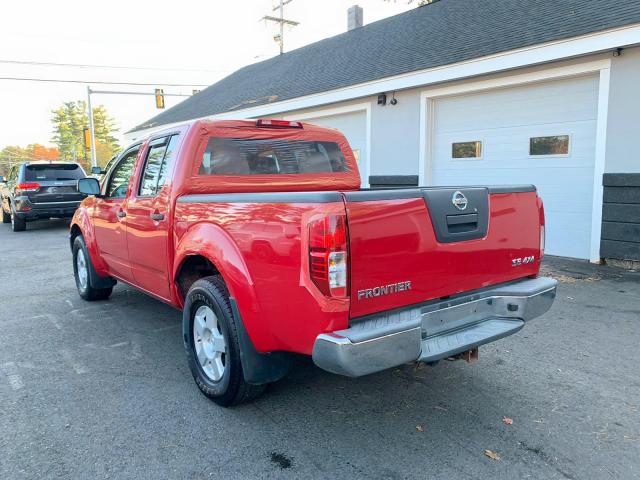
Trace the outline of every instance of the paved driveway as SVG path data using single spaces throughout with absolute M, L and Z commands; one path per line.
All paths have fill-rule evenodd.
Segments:
M 434 368 L 409 366 L 354 380 L 330 375 L 302 359 L 291 374 L 255 403 L 232 409 L 221 409 L 200 394 L 189 374 L 180 337 L 180 313 L 127 287 L 118 284 L 109 302 L 85 303 L 76 295 L 65 222 L 30 224 L 26 233 L 12 233 L 7 225 L 0 226 L 0 280 L 0 478 L 252 478 L 256 477 L 309 478 L 502 478 L 577 479 L 640 478 L 640 275 L 556 258 L 546 262 L 545 271 L 561 280 L 556 304 L 551 311 L 518 334 L 481 349 L 478 363 L 442 362 Z M 499 461 L 485 456 L 485 449 L 497 453 Z M 513 420 L 512 425 L 503 424 L 503 416 Z

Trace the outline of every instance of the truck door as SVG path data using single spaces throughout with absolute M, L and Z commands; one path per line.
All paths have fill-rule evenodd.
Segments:
M 94 226 L 97 245 L 102 257 L 112 273 L 123 280 L 131 283 L 133 279 L 128 257 L 125 220 L 127 213 L 127 193 L 135 162 L 140 146 L 136 145 L 124 153 L 109 174 L 104 189 L 104 197 L 96 200 L 94 212 Z
M 172 167 L 178 135 L 169 135 L 151 141 L 146 151 L 141 171 L 130 195 L 127 207 L 127 238 L 129 259 L 136 285 L 151 293 L 164 299 L 170 300 L 169 261 L 169 239 L 170 213 L 169 209 L 170 187 L 166 181 L 169 172 Z

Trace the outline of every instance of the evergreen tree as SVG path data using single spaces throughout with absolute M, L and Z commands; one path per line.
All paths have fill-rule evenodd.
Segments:
M 52 111 L 53 134 L 52 141 L 58 148 L 61 160 L 71 161 L 75 160 L 84 164 L 86 169 L 90 169 L 91 159 L 91 151 L 85 148 L 84 137 L 84 130 L 89 125 L 86 102 L 82 101 L 66 102 L 57 109 Z M 98 165 L 104 166 L 109 160 L 120 148 L 118 141 L 113 134 L 117 131 L 114 119 L 109 116 L 105 107 L 101 105 L 93 108 L 93 117 Z

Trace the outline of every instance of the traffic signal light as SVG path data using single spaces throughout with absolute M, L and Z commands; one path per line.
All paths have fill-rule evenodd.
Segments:
M 156 108 L 160 109 L 164 109 L 165 107 L 164 96 L 163 89 L 161 89 L 157 88 L 156 90 L 155 88 L 155 98 Z
M 90 129 L 86 126 L 83 130 L 84 145 L 86 150 L 91 150 L 91 140 Z

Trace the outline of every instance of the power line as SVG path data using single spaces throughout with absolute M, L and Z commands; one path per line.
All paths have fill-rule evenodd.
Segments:
M 59 63 L 51 62 L 26 61 L 12 60 L 4 60 L 0 59 L 0 63 L 23 65 L 46 66 L 75 67 L 73 68 L 94 68 L 115 69 L 138 70 L 174 71 L 187 72 L 195 72 L 222 73 L 229 72 L 229 70 L 219 70 L 197 69 L 179 68 L 157 67 L 122 66 L 110 65 L 88 64 Z
M 127 95 L 141 95 L 146 96 L 144 95 L 155 96 L 159 93 L 151 92 L 142 92 L 120 91 L 98 90 L 89 89 L 91 94 L 104 94 Z M 196 93 L 187 94 L 181 93 L 162 93 L 162 96 L 167 96 L 188 97 L 192 96 Z
M 117 85 L 144 86 L 158 86 L 181 87 L 206 87 L 210 85 L 196 84 L 178 84 L 158 82 L 154 83 L 132 82 L 105 81 L 89 80 L 80 80 L 58 79 L 36 78 L 14 77 L 0 77 L 0 80 L 21 81 L 43 82 L 64 83 L 96 84 Z

